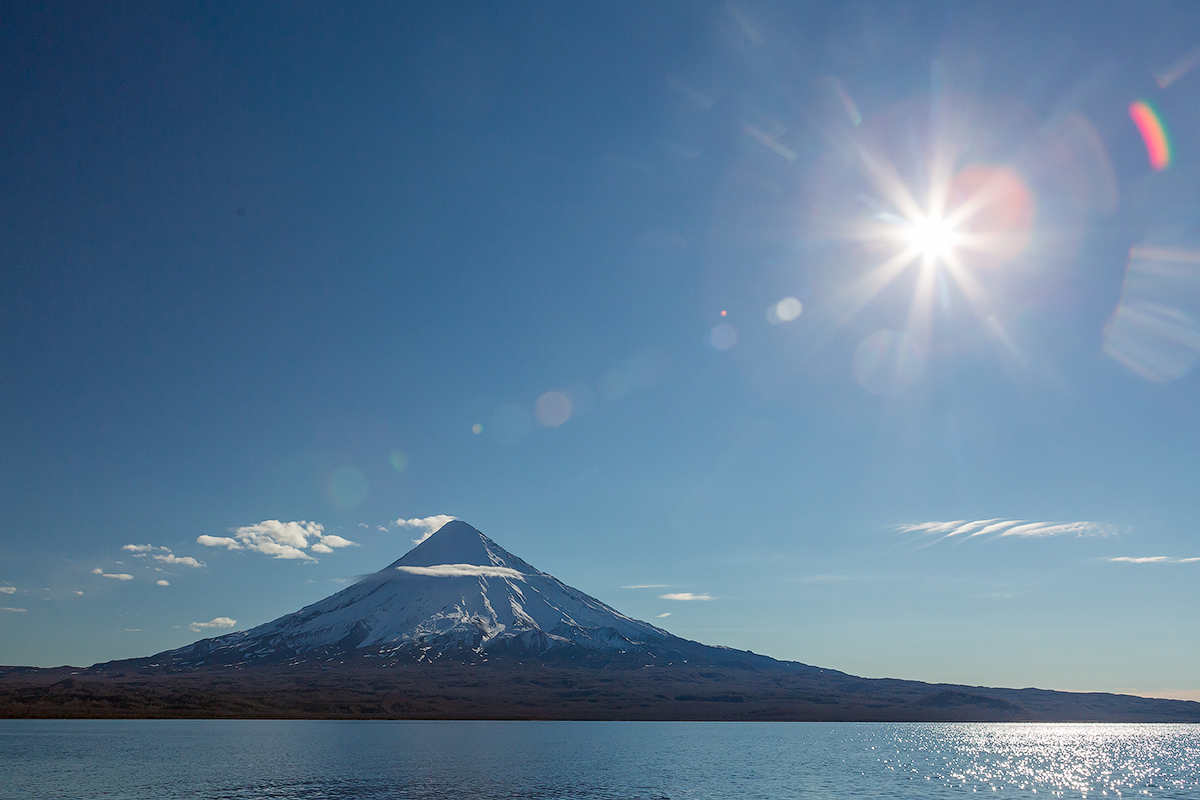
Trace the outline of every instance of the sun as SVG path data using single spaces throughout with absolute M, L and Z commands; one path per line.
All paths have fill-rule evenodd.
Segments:
M 936 215 L 930 215 L 908 220 L 902 229 L 902 237 L 914 254 L 926 261 L 936 263 L 953 258 L 960 241 L 958 226 L 954 220 Z
M 932 158 L 927 170 L 929 180 L 923 199 L 882 153 L 860 148 L 856 153 L 869 189 L 860 196 L 868 214 L 844 229 L 850 237 L 883 257 L 843 287 L 841 294 L 842 314 L 847 319 L 861 310 L 903 274 L 914 270 L 916 276 L 906 325 L 916 331 L 927 329 L 934 306 L 934 294 L 939 291 L 943 308 L 960 296 L 981 320 L 994 316 L 994 303 L 987 288 L 1002 274 L 997 270 L 1027 248 L 1032 230 L 1034 204 L 1032 193 L 1014 168 L 996 164 L 969 163 L 959 167 L 954 151 Z

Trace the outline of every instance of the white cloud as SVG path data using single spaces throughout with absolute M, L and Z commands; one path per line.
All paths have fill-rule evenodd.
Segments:
M 170 585 L 169 581 L 162 579 L 156 581 L 157 586 L 168 586 Z
M 1200 557 L 1193 557 L 1183 558 L 1163 556 L 1155 556 L 1151 557 L 1114 557 L 1106 559 L 1111 562 L 1119 562 L 1140 564 L 1149 563 L 1171 563 L 1175 564 L 1192 563 L 1200 562 Z
M 1029 537 L 1057 536 L 1061 535 L 1090 536 L 1103 535 L 1108 532 L 1103 527 L 1091 522 L 1083 521 L 1079 522 L 1060 523 L 1038 522 L 1028 523 L 1003 530 L 998 535 L 1002 537 L 1012 536 Z
M 231 550 L 240 550 L 245 548 L 235 539 L 228 537 L 217 537 L 206 535 L 202 535 L 197 538 L 197 543 L 207 546 L 211 546 L 215 547 L 222 546 L 226 547 Z
M 133 580 L 132 574 L 122 573 L 110 574 L 106 573 L 105 574 L 101 568 L 95 568 L 92 572 L 97 575 L 101 575 L 103 577 L 125 581 Z
M 414 544 L 418 544 L 422 542 L 447 523 L 456 518 L 448 515 L 434 515 L 424 518 L 398 519 L 391 523 L 394 526 L 402 528 L 415 528 L 424 532 L 418 538 L 413 540 Z
M 707 601 L 714 600 L 714 597 L 707 593 L 703 593 L 697 594 L 689 592 L 682 592 L 678 593 L 669 593 L 658 596 L 661 599 L 679 601 Z
M 17 592 L 17 588 L 13 586 L 0 586 L 0 593 L 7 594 L 14 594 Z
M 1043 522 L 997 518 L 978 520 L 933 521 L 920 523 L 897 525 L 894 529 L 904 532 L 916 532 L 948 538 L 956 536 L 967 538 L 994 535 L 1000 537 L 1020 537 L 1025 538 L 1059 536 L 1104 536 L 1112 532 L 1108 527 L 1089 521 L 1063 522 Z
M 225 628 L 235 627 L 236 620 L 226 617 L 217 617 L 208 622 L 193 622 L 187 626 L 193 631 L 198 632 L 204 629 Z
M 656 615 L 656 618 L 665 618 L 671 616 L 671 612 L 666 612 Z
M 206 566 L 204 562 L 189 556 L 181 557 L 169 553 L 165 555 L 157 554 L 152 556 L 154 559 L 167 564 L 182 565 L 196 568 Z
M 670 585 L 662 584 L 635 584 L 633 585 L 627 585 L 620 587 L 624 589 L 638 589 L 661 588 L 668 588 Z
M 76 592 L 75 590 L 75 594 L 81 596 L 85 593 L 82 591 L 77 590 Z
M 333 534 L 325 534 L 323 526 L 315 522 L 302 521 L 282 522 L 278 520 L 266 520 L 254 525 L 231 529 L 234 537 L 199 536 L 196 541 L 204 546 L 223 547 L 232 550 L 246 549 L 272 556 L 279 559 L 314 560 L 304 549 L 310 549 L 318 553 L 328 553 L 337 547 L 356 546 L 354 542 Z
M 6 607 L 0 607 L 0 611 L 8 612 L 21 613 L 26 613 L 27 609 L 22 608 Z
M 1003 530 L 1011 525 L 1015 521 L 1003 520 L 991 520 L 990 523 L 972 532 L 970 537 L 989 535 Z
M 158 550 L 169 553 L 171 552 L 170 548 L 147 544 L 143 545 L 127 544 L 120 549 L 142 555 Z
M 524 575 L 515 569 L 495 566 L 480 566 L 468 564 L 444 564 L 426 567 L 418 566 L 397 566 L 397 570 L 410 574 L 429 577 L 470 577 L 474 576 L 491 577 L 500 577 L 520 580 L 524 580 Z
M 336 548 L 352 546 L 358 546 L 358 544 L 335 534 L 323 535 L 318 543 L 313 544 L 310 549 L 319 553 L 331 553 Z
M 358 544 L 335 534 L 329 534 L 323 536 L 321 540 L 321 544 L 331 548 L 337 548 L 353 546 L 358 546 Z

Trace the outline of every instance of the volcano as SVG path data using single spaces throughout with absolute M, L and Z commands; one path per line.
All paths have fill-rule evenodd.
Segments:
M 610 657 L 641 652 L 655 658 L 699 647 L 643 621 L 635 620 L 526 563 L 465 522 L 454 520 L 443 526 L 400 559 L 342 591 L 298 611 L 249 630 L 205 640 L 155 657 L 160 663 L 191 664 L 292 660 L 335 653 L 413 661 L 434 660 L 448 653 L 459 655 L 514 654 L 535 657 Z
M 0 667 L 0 717 L 171 717 L 220 718 L 716 720 L 1200 722 L 1200 703 L 1109 694 L 977 687 L 858 677 L 846 673 L 690 641 L 623 614 L 520 559 L 465 522 L 452 520 L 394 563 L 323 600 L 262 625 L 143 658 L 107 662 L 87 668 Z

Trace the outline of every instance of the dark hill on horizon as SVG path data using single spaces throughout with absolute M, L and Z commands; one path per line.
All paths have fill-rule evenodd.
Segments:
M 857 677 L 840 672 L 686 640 L 627 616 L 524 562 L 466 523 L 453 520 L 394 563 L 329 597 L 269 623 L 150 656 L 75 668 L 0 667 L 0 717 L 516 719 L 1200 722 L 1200 703 L 1109 694 L 987 688 Z

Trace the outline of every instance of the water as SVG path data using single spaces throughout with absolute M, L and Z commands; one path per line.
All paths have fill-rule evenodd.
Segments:
M 278 798 L 311 800 L 331 798 L 566 798 L 582 800 L 617 798 L 866 798 L 1063 797 L 1200 798 L 1200 726 L 1168 725 L 931 724 L 535 722 L 155 721 L 0 721 L 0 798 L 31 798 Z

